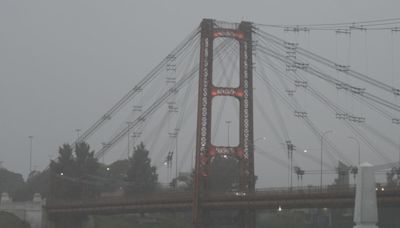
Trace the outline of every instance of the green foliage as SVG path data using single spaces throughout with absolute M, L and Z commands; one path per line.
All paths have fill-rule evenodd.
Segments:
M 109 168 L 109 172 L 112 177 L 118 178 L 125 177 L 128 170 L 130 166 L 130 161 L 127 159 L 123 159 L 125 160 L 118 160 L 107 166 Z
M 0 227 L 9 228 L 30 228 L 30 225 L 26 222 L 22 220 L 13 214 L 7 212 L 1 211 L 0 212 Z
M 0 168 L 0 193 L 3 192 L 7 192 L 11 194 L 22 187 L 24 185 L 24 181 L 22 175 L 20 174 L 15 173 L 3 168 Z
M 190 173 L 180 173 L 178 177 L 173 179 L 170 184 L 170 186 L 180 191 L 191 191 L 193 190 L 193 186 L 194 176 L 195 175 L 194 170 Z
M 41 172 L 39 171 L 33 171 L 30 175 L 25 183 L 18 189 L 12 194 L 15 201 L 23 201 L 32 200 L 34 193 L 40 193 L 42 197 L 47 198 L 47 197 L 49 193 L 49 184 L 50 174 L 49 170 L 45 170 Z
M 98 193 L 99 189 L 94 185 L 92 185 L 88 179 L 92 176 L 96 174 L 99 167 L 99 164 L 97 160 L 94 156 L 94 151 L 90 151 L 90 146 L 84 142 L 80 142 L 75 145 L 75 151 L 68 143 L 59 148 L 59 156 L 56 161 L 51 161 L 50 166 L 51 185 L 50 187 L 51 197 L 67 199 L 70 198 L 93 197 Z
M 209 178 L 209 190 L 212 191 L 222 192 L 229 191 L 237 190 L 239 181 L 239 163 L 237 159 L 229 156 L 227 157 L 219 156 L 215 156 L 211 163 L 211 170 Z
M 130 166 L 127 172 L 126 180 L 132 183 L 128 186 L 127 186 L 125 190 L 128 194 L 153 191 L 156 189 L 157 185 L 158 176 L 156 172 L 156 167 L 151 165 L 151 160 L 148 156 L 149 152 L 145 147 L 143 143 L 141 143 L 135 147 L 133 155 L 129 160 L 130 162 Z
M 387 181 L 388 186 L 399 186 L 400 184 L 400 167 L 395 167 L 391 169 L 391 170 L 386 173 Z
M 100 164 L 100 166 L 96 175 L 101 178 L 102 178 L 103 182 L 103 184 L 101 187 L 101 192 L 109 192 L 109 193 L 117 191 L 120 187 L 122 187 L 125 182 L 127 170 L 128 170 L 130 165 L 130 161 L 127 159 L 123 159 L 125 160 L 118 160 L 109 165 Z

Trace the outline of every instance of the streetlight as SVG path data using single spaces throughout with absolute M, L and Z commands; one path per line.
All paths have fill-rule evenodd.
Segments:
M 81 129 L 75 129 L 75 130 L 77 134 L 77 142 L 79 140 L 80 134 Z
M 325 135 L 329 133 L 330 133 L 334 132 L 331 130 L 330 130 L 323 132 L 321 135 L 321 154 L 320 158 L 321 156 L 320 165 L 320 187 L 322 190 L 322 178 L 323 162 L 323 140 Z
M 260 140 L 265 140 L 267 139 L 264 135 L 263 137 L 259 137 L 254 140 L 253 143 L 253 149 L 252 147 L 253 151 L 253 157 L 254 155 L 256 150 L 255 149 L 255 145 L 256 145 L 255 143 Z M 256 176 L 254 174 L 253 177 L 252 176 L 254 182 L 253 182 L 254 184 L 256 180 Z
M 354 137 L 350 136 L 348 136 L 349 139 L 353 139 L 358 145 L 358 165 L 360 165 L 360 143 L 358 139 Z
M 130 150 L 130 132 L 131 126 L 133 123 L 132 121 L 128 121 L 126 122 L 128 126 L 128 132 L 127 143 L 128 143 L 127 148 L 128 152 L 127 150 L 127 156 L 129 160 Z
M 232 121 L 228 120 L 225 121 L 225 122 L 227 125 L 227 145 L 229 148 L 230 145 L 230 141 L 229 143 L 230 139 L 230 134 L 229 136 L 230 132 L 230 125 Z
M 28 176 L 31 174 L 32 170 L 32 157 L 33 141 L 33 136 L 28 136 L 28 137 L 30 140 L 30 148 L 29 163 L 29 172 Z
M 290 190 L 292 190 L 293 182 L 293 174 L 292 176 L 293 168 L 293 152 L 295 149 L 295 147 L 289 139 L 288 141 L 286 141 L 288 153 L 288 159 L 290 159 L 290 161 L 288 167 L 288 181 L 291 183 L 287 183 L 290 185 Z
M 175 142 L 176 146 L 175 153 L 175 161 L 176 159 L 175 163 L 176 163 L 175 177 L 178 178 L 178 142 L 179 128 L 176 128 L 175 131 Z

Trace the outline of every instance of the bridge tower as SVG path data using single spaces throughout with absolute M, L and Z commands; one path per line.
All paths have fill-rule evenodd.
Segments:
M 205 192 L 207 192 L 207 182 L 210 170 L 211 159 L 217 155 L 223 155 L 235 157 L 239 162 L 240 173 L 239 186 L 239 191 L 249 194 L 253 193 L 255 189 L 254 160 L 253 109 L 253 87 L 252 83 L 253 69 L 252 55 L 253 50 L 252 31 L 252 24 L 249 22 L 244 22 L 226 27 L 210 19 L 204 19 L 201 24 L 200 53 L 199 78 L 198 99 L 197 130 L 195 168 L 195 182 L 193 204 L 193 222 L 198 225 L 202 223 L 202 215 L 203 213 L 202 204 Z M 239 145 L 234 147 L 228 146 L 216 146 L 211 143 L 211 134 L 212 106 L 213 98 L 217 96 L 230 96 L 236 98 L 239 102 Z M 239 42 L 239 87 L 218 87 L 213 84 L 213 48 L 214 40 L 220 37 L 233 39 Z M 240 211 L 240 221 L 241 227 L 251 228 L 255 227 L 255 211 L 247 209 Z

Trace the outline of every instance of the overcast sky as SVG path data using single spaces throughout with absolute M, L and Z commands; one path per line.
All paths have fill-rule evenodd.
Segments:
M 299 24 L 345 22 L 399 17 L 400 2 L 396 0 L 269 0 L 248 0 L 244 1 L 230 0 L 157 0 L 136 1 L 132 0 L 89 0 L 85 1 L 79 0 L 58 1 L 50 0 L 0 0 L 0 160 L 7 169 L 25 174 L 28 172 L 29 144 L 28 136 L 33 135 L 33 166 L 41 169 L 46 166 L 50 157 L 56 154 L 58 146 L 66 142 L 71 142 L 76 135 L 75 129 L 85 129 L 130 89 L 191 31 L 199 24 L 203 17 L 236 22 L 244 20 L 270 24 Z

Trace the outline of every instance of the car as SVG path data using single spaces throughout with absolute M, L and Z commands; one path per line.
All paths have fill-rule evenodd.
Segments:
M 235 192 L 233 193 L 237 196 L 245 196 L 246 194 L 246 192 Z

